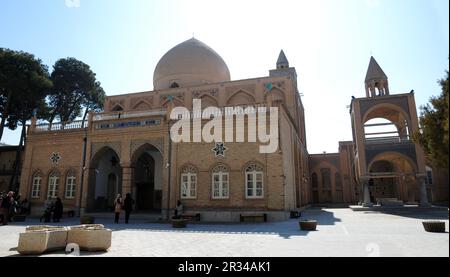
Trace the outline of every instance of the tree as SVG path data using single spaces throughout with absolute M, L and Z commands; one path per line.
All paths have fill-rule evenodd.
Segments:
M 82 110 L 85 108 L 84 119 L 89 111 L 103 108 L 105 93 L 101 86 L 100 82 L 96 81 L 96 75 L 92 71 L 88 65 L 74 58 L 59 59 L 55 64 L 54 69 L 51 75 L 51 79 L 53 83 L 48 99 L 48 105 L 46 112 L 48 121 L 51 123 L 56 119 L 60 120 L 63 124 L 74 120 L 81 115 Z
M 51 83 L 49 79 L 47 67 L 42 64 L 41 60 L 37 59 L 31 54 L 20 51 L 15 51 L 8 49 L 0 48 L 0 112 L 1 116 L 0 135 L 1 140 L 5 125 L 8 120 L 8 128 L 16 129 L 19 118 L 24 118 L 17 113 L 23 113 L 21 104 L 32 105 L 34 110 L 36 102 L 30 103 L 37 99 L 33 96 L 39 98 L 46 93 L 45 91 L 50 87 Z
M 45 99 L 48 91 L 52 84 L 49 78 L 48 70 L 41 60 L 36 58 L 31 54 L 19 51 L 14 51 L 6 49 L 0 49 L 0 82 L 1 100 L 2 124 L 1 128 L 3 132 L 5 122 L 10 129 L 15 130 L 18 126 L 22 126 L 21 136 L 16 155 L 16 162 L 14 168 L 14 172 L 10 184 L 11 190 L 15 184 L 15 180 L 20 169 L 20 154 L 24 144 L 26 132 L 26 124 L 35 114 L 37 110 L 45 105 Z
M 422 145 L 427 156 L 432 163 L 437 166 L 447 168 L 448 166 L 449 144 L 449 72 L 446 71 L 447 77 L 438 81 L 442 89 L 441 95 L 438 97 L 432 97 L 429 103 L 421 107 L 420 124 L 422 128 L 422 132 L 414 134 L 414 140 Z

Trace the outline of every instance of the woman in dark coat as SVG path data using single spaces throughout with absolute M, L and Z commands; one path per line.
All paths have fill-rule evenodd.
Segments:
M 133 206 L 135 202 L 134 201 L 132 198 L 130 193 L 127 193 L 124 202 L 123 209 L 125 212 L 125 223 L 127 224 L 129 223 L 129 219 L 131 211 L 133 210 Z
M 63 205 L 61 199 L 58 197 L 54 205 L 53 214 L 53 221 L 56 222 L 60 222 L 61 217 L 62 219 L 63 211 Z

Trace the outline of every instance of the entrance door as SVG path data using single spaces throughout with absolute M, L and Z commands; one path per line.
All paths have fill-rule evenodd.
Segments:
M 154 187 L 155 167 L 155 162 L 152 156 L 147 153 L 143 153 L 138 160 L 135 169 L 136 203 L 136 209 L 140 211 L 147 210 L 151 210 L 155 208 L 154 205 L 155 191 Z
M 116 174 L 112 173 L 108 175 L 107 192 L 107 204 L 109 209 L 111 209 L 114 205 L 114 201 L 118 193 L 117 186 L 117 178 Z

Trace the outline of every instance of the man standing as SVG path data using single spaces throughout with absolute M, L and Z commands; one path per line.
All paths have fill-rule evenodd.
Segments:
M 133 199 L 132 198 L 130 193 L 127 193 L 125 198 L 124 203 L 123 209 L 125 210 L 125 223 L 128 224 L 129 222 L 130 213 L 132 212 L 134 203 L 135 203 Z

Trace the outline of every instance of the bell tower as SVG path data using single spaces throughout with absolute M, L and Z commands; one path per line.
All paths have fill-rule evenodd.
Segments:
M 388 79 L 386 75 L 372 55 L 367 72 L 365 81 L 366 97 L 386 96 L 390 94 L 389 91 Z
M 422 147 L 412 140 L 412 135 L 419 130 L 418 116 L 413 92 L 390 95 L 387 76 L 373 57 L 371 56 L 365 80 L 366 98 L 353 98 L 350 107 L 355 158 L 355 170 L 361 190 L 360 201 L 363 206 L 370 206 L 375 202 L 389 201 L 388 205 L 396 205 L 405 202 L 413 204 L 418 203 L 424 206 L 428 205 L 427 188 L 425 181 L 426 171 L 425 156 Z

